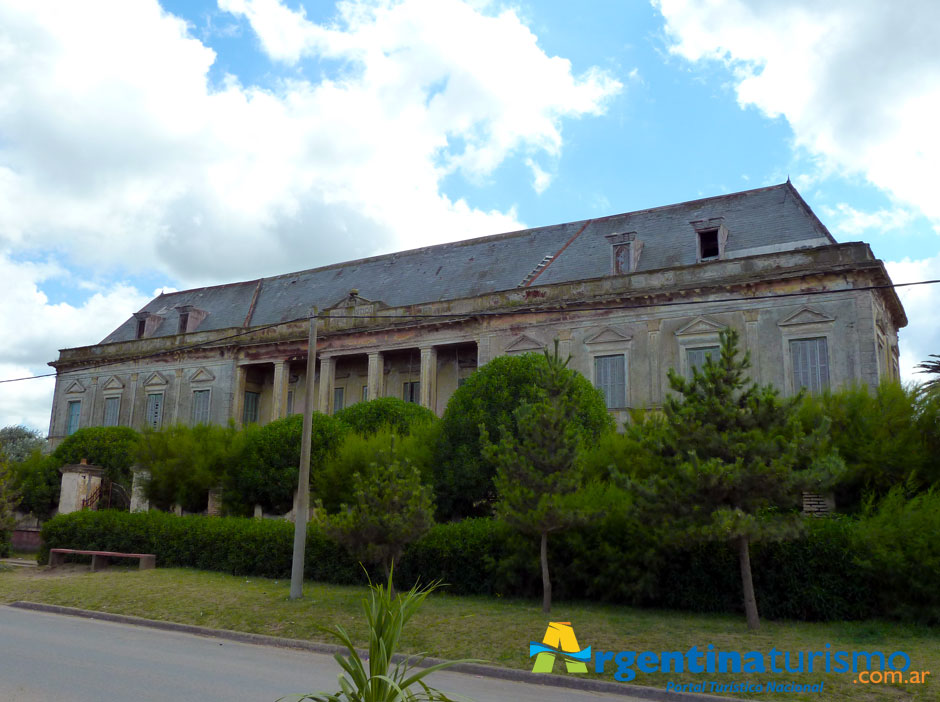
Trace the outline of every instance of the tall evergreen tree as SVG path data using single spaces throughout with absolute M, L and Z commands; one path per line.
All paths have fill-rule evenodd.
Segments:
M 783 400 L 772 386 L 759 387 L 746 377 L 750 358 L 737 354 L 738 334 L 733 328 L 720 334 L 720 358 L 710 359 L 688 379 L 669 370 L 669 383 L 675 394 L 668 398 L 664 407 L 668 429 L 665 447 L 670 472 L 658 478 L 655 488 L 660 505 L 664 505 L 686 534 L 709 540 L 724 540 L 734 545 L 738 553 L 745 611 L 749 628 L 759 628 L 759 618 L 750 562 L 750 545 L 757 540 L 782 540 L 794 537 L 803 527 L 799 510 L 803 490 L 823 490 L 841 466 L 841 460 L 826 448 L 823 426 L 811 436 L 804 433 L 794 411 L 802 395 Z
M 560 359 L 556 340 L 554 354 L 545 353 L 547 362 L 541 370 L 537 401 L 521 405 L 515 412 L 517 429 L 515 433 L 504 431 L 499 444 L 492 444 L 485 429 L 481 426 L 484 455 L 496 465 L 494 484 L 497 492 L 496 516 L 522 533 L 539 537 L 541 569 L 543 588 L 543 612 L 551 611 L 552 590 L 548 560 L 548 534 L 569 528 L 590 518 L 591 510 L 575 500 L 575 493 L 582 487 L 583 473 L 580 451 L 582 437 L 576 417 L 578 406 L 574 390 L 575 374 L 567 369 L 569 359 Z

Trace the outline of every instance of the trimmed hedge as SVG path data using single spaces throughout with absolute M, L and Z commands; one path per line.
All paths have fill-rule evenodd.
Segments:
M 644 527 L 621 514 L 587 528 L 556 535 L 549 541 L 554 589 L 559 599 L 597 601 L 705 612 L 742 612 L 741 583 L 736 555 L 729 545 L 703 544 L 665 549 L 658 547 Z M 803 538 L 791 542 L 756 544 L 751 552 L 754 581 L 761 615 L 770 619 L 845 620 L 884 616 L 886 597 L 895 603 L 898 616 L 921 617 L 928 603 L 911 601 L 903 587 L 886 588 L 883 563 L 870 552 L 863 552 L 857 535 L 863 523 L 845 519 L 812 519 Z M 83 511 L 55 517 L 44 525 L 40 563 L 47 562 L 49 547 L 63 547 L 156 553 L 159 566 L 179 566 L 284 579 L 290 574 L 293 525 L 284 521 L 173 515 L 154 511 L 139 514 L 111 511 Z M 540 594 L 538 543 L 532 539 L 523 539 L 499 522 L 483 518 L 436 525 L 422 538 L 408 547 L 396 568 L 396 580 L 401 587 L 441 579 L 452 593 L 536 597 Z M 340 584 L 365 583 L 362 567 L 340 547 L 327 539 L 315 523 L 308 528 L 305 574 L 308 579 Z M 903 573 L 891 572 L 891 586 L 907 581 Z M 894 569 L 922 567 L 913 562 L 894 565 Z

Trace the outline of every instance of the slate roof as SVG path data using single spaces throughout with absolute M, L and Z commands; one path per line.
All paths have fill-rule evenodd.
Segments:
M 643 244 L 637 270 L 643 271 L 695 264 L 698 256 L 693 221 L 721 218 L 729 231 L 725 252 L 726 257 L 760 247 L 797 248 L 816 238 L 836 242 L 789 182 L 779 185 L 602 218 L 536 228 L 390 254 L 251 281 L 182 291 L 158 296 L 140 311 L 167 317 L 151 336 L 167 336 L 176 334 L 176 306 L 191 305 L 208 313 L 198 327 L 199 331 L 268 324 L 304 317 L 313 304 L 325 310 L 343 299 L 354 287 L 363 298 L 397 306 L 474 296 L 519 287 L 547 256 L 555 256 L 532 284 L 541 285 L 610 276 L 611 245 L 604 235 L 634 231 Z M 101 341 L 107 343 L 135 339 L 136 323 L 132 317 Z

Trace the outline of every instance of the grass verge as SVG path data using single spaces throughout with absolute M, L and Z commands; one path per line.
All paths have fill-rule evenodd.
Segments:
M 881 621 L 840 623 L 764 622 L 760 632 L 749 632 L 742 617 L 639 609 L 583 603 L 558 603 L 550 617 L 543 614 L 536 602 L 478 597 L 454 597 L 443 593 L 430 596 L 403 636 L 404 652 L 425 652 L 441 658 L 484 658 L 494 665 L 531 670 L 532 661 L 527 657 L 529 640 L 541 640 L 548 621 L 571 621 L 581 646 L 597 650 L 686 651 L 694 645 L 703 650 L 710 644 L 723 651 L 824 651 L 827 643 L 835 650 L 904 651 L 911 657 L 911 669 L 933 672 L 925 685 L 855 684 L 855 674 L 818 673 L 714 674 L 638 673 L 633 683 L 663 688 L 667 682 L 698 683 L 705 681 L 767 683 L 825 683 L 824 693 L 786 693 L 751 695 L 765 700 L 919 700 L 936 700 L 940 695 L 940 628 Z M 182 569 L 135 570 L 120 568 L 94 574 L 79 565 L 56 569 L 19 569 L 0 573 L 0 603 L 26 600 L 239 631 L 310 640 L 333 641 L 318 628 L 341 624 L 358 644 L 367 641 L 360 606 L 366 588 L 306 583 L 303 600 L 289 601 L 289 582 Z M 558 662 L 555 672 L 563 674 L 563 666 Z M 598 677 L 613 681 L 610 673 Z

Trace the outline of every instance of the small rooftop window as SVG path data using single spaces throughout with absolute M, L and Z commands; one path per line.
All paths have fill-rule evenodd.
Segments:
M 706 260 L 718 258 L 720 254 L 719 245 L 719 230 L 716 228 L 700 231 L 698 232 L 700 256 L 700 260 Z
M 138 319 L 136 329 L 136 338 L 141 338 L 144 336 L 146 324 L 146 319 Z

